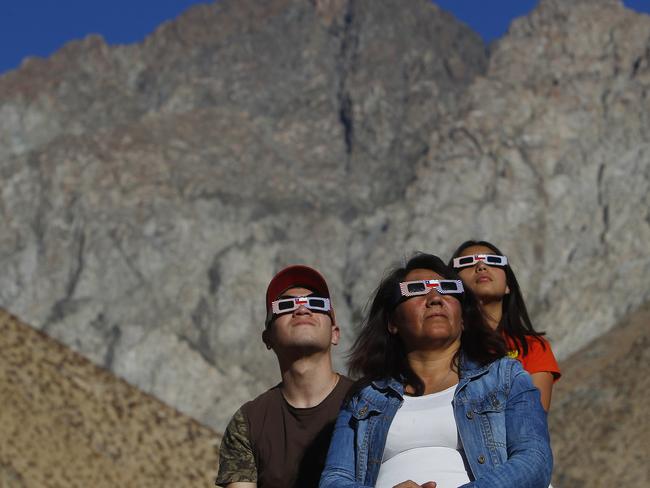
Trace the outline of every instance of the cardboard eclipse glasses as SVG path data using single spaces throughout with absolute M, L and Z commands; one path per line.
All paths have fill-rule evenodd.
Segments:
M 453 268 L 461 268 L 475 265 L 476 263 L 481 262 L 490 266 L 506 266 L 508 263 L 507 257 L 502 255 L 482 254 L 474 254 L 476 255 L 471 255 L 453 258 Z
M 437 280 L 431 279 L 429 280 L 421 280 L 402 282 L 400 284 L 400 291 L 403 297 L 409 297 L 421 295 L 427 295 L 434 288 L 439 294 L 460 294 L 464 292 L 464 289 L 461 280 Z
M 311 296 L 306 297 L 293 297 L 276 300 L 272 302 L 272 312 L 275 314 L 280 314 L 289 313 L 294 311 L 303 305 L 308 309 L 315 312 L 329 312 L 331 309 L 330 299 L 326 298 Z

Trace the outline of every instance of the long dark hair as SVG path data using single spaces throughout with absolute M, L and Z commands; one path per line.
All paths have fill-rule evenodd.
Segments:
M 398 335 L 389 333 L 388 326 L 395 308 L 402 300 L 399 284 L 411 270 L 418 269 L 430 269 L 446 279 L 460 279 L 456 273 L 437 256 L 418 252 L 404 266 L 392 269 L 381 282 L 375 292 L 369 309 L 362 323 L 362 328 L 350 351 L 348 364 L 351 375 L 361 377 L 351 390 L 350 396 L 374 380 L 392 377 L 414 387 L 416 395 L 422 395 L 424 390 L 423 380 L 410 368 L 404 346 Z M 465 289 L 459 300 L 461 304 L 462 317 L 464 326 L 461 336 L 460 351 L 470 359 L 482 365 L 492 362 L 505 354 L 505 346 L 500 335 L 494 332 L 485 321 L 479 309 L 478 302 L 471 290 Z M 454 366 L 458 371 L 459 361 L 459 353 L 454 359 Z
M 502 302 L 502 316 L 497 328 L 498 331 L 502 331 L 514 341 L 518 349 L 522 351 L 524 356 L 528 353 L 528 344 L 525 336 L 534 336 L 545 349 L 546 345 L 542 337 L 546 332 L 539 332 L 534 329 L 528 313 L 520 287 L 513 271 L 509 263 L 504 268 L 506 279 L 506 283 L 510 291 L 509 294 L 504 295 Z M 502 251 L 490 242 L 484 241 L 467 240 L 460 245 L 454 252 L 449 262 L 450 267 L 454 258 L 458 257 L 466 248 L 474 246 L 483 246 L 492 250 L 495 254 L 504 255 Z

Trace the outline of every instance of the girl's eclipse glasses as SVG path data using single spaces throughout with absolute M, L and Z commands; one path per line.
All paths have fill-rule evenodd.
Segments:
M 453 268 L 461 268 L 475 265 L 476 263 L 481 262 L 490 266 L 506 266 L 508 263 L 507 257 L 502 255 L 480 254 L 472 255 L 453 258 Z

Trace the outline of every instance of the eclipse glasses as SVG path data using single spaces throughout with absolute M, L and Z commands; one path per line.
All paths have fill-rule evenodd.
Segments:
M 272 302 L 272 312 L 275 314 L 282 314 L 292 312 L 301 306 L 305 306 L 309 310 L 317 312 L 329 312 L 331 308 L 330 300 L 327 298 L 310 296 L 306 297 L 293 297 L 281 299 Z
M 402 282 L 400 284 L 400 289 L 402 296 L 409 297 L 428 294 L 434 288 L 439 294 L 460 294 L 464 292 L 464 289 L 461 280 L 437 280 L 431 279 L 429 280 L 421 280 Z
M 461 268 L 475 265 L 476 263 L 481 262 L 490 266 L 506 266 L 508 263 L 507 257 L 502 255 L 482 254 L 474 254 L 476 255 L 471 255 L 453 258 L 453 268 Z

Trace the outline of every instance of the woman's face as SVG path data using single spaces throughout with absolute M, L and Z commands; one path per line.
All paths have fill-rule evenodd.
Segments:
M 481 302 L 502 301 L 504 296 L 509 293 L 505 270 L 497 266 L 488 266 L 479 260 L 475 265 L 459 269 L 457 271 L 465 286 L 471 289 Z M 492 249 L 486 246 L 477 245 L 468 247 L 461 252 L 459 257 L 479 254 L 497 254 Z
M 389 327 L 390 333 L 399 335 L 407 349 L 407 352 L 419 350 L 434 349 L 449 346 L 460 341 L 462 330 L 462 313 L 460 301 L 451 294 L 442 295 L 433 289 L 429 294 L 411 297 L 399 304 L 393 313 Z M 415 269 L 408 273 L 403 281 L 409 281 L 429 279 L 447 279 L 430 269 Z

